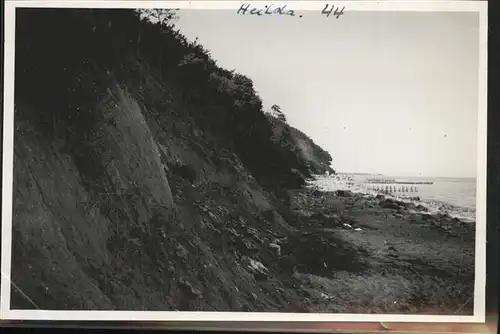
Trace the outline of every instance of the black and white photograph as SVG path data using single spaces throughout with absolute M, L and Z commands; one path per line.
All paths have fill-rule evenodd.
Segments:
M 12 97 L 6 100 L 4 125 L 13 140 L 4 142 L 4 155 L 11 153 L 11 172 L 4 175 L 4 198 L 3 227 L 10 231 L 8 263 L 10 286 L 2 288 L 2 304 L 14 311 L 117 311 L 149 311 L 263 313 L 292 314 L 296 316 L 339 314 L 446 316 L 473 317 L 484 311 L 484 258 L 486 215 L 486 126 L 484 42 L 485 7 L 478 2 L 461 1 L 445 10 L 432 2 L 429 10 L 371 10 L 352 3 L 302 3 L 226 2 L 213 7 L 195 1 L 183 7 L 122 2 L 122 6 L 40 6 L 34 6 L 26 2 L 14 8 Z

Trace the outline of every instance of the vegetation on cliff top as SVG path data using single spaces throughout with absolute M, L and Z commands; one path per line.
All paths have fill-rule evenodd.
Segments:
M 186 115 L 192 118 L 201 129 L 217 135 L 220 142 L 234 150 L 259 183 L 269 189 L 276 190 L 301 187 L 304 183 L 303 177 L 330 170 L 331 156 L 301 132 L 286 125 L 285 133 L 278 144 L 273 139 L 277 122 L 264 114 L 262 102 L 254 89 L 252 80 L 245 75 L 220 68 L 204 47 L 196 42 L 190 42 L 171 24 L 175 13 L 171 10 L 139 12 L 131 10 L 50 10 L 24 9 L 17 14 L 16 42 L 16 101 L 29 101 L 39 106 L 36 123 L 39 129 L 49 135 L 56 133 L 80 141 L 91 124 L 95 124 L 102 116 L 95 112 L 95 105 L 105 93 L 111 80 L 121 81 L 133 74 L 131 64 L 140 61 L 154 69 L 157 80 L 168 83 L 169 94 L 179 97 L 184 105 Z M 313 154 L 300 154 L 300 149 L 295 140 L 296 136 L 315 147 Z M 144 17 L 159 17 L 159 23 L 154 23 Z M 312 166 L 308 162 L 313 156 L 316 161 Z

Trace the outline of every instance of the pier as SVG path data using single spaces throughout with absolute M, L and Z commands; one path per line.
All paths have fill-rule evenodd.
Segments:
M 365 181 L 369 190 L 375 191 L 387 194 L 397 194 L 399 195 L 408 193 L 409 194 L 419 193 L 419 185 L 432 185 L 435 183 L 432 181 L 409 181 L 393 179 L 373 178 Z
M 365 183 L 376 184 L 389 184 L 408 185 L 432 185 L 435 183 L 432 181 L 401 181 L 393 179 L 369 179 L 365 181 L 367 182 Z
M 415 185 L 405 185 L 399 186 L 393 185 L 371 184 L 367 186 L 368 190 L 370 190 L 389 194 L 400 193 L 418 193 L 419 191 L 418 187 Z
M 357 185 L 368 191 L 373 191 L 389 195 L 403 196 L 408 195 L 410 197 L 419 192 L 419 186 L 423 186 L 434 185 L 433 181 L 424 180 L 420 181 L 416 180 L 393 179 L 389 178 L 378 177 L 366 179 L 360 183 L 356 182 L 353 176 L 348 174 L 335 174 L 325 173 L 325 175 L 334 180 L 335 183 L 339 183 L 349 186 Z

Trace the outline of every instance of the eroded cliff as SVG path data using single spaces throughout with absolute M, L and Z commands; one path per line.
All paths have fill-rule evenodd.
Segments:
M 287 246 L 279 244 L 293 233 L 296 216 L 290 209 L 289 190 L 300 188 L 311 174 L 331 171 L 329 155 L 296 130 L 282 124 L 293 137 L 275 141 L 276 123 L 262 113 L 262 104 L 249 78 L 217 67 L 202 46 L 188 42 L 172 28 L 143 21 L 132 10 L 19 9 L 17 13 L 16 64 L 14 202 L 12 279 L 16 286 L 12 291 L 12 308 L 73 309 L 189 310 L 241 311 L 246 310 L 303 311 L 303 298 L 295 287 L 293 245 L 288 247 L 290 256 L 283 256 Z

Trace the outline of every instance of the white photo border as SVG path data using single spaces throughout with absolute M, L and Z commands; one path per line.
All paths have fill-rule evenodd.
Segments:
M 11 286 L 10 282 L 12 235 L 12 221 L 14 125 L 15 8 L 41 8 L 45 7 L 76 8 L 151 8 L 216 9 L 237 10 L 242 1 L 97 1 L 7 1 L 5 3 L 5 16 L 4 121 L 3 154 L 2 223 L 0 320 L 107 321 L 141 322 L 146 321 L 185 321 L 192 322 L 211 321 L 278 322 L 375 322 L 480 323 L 485 323 L 486 291 L 486 177 L 487 145 L 487 1 L 481 1 L 335 1 L 331 2 L 319 1 L 284 1 L 279 3 L 292 5 L 295 10 L 320 10 L 327 4 L 346 7 L 346 11 L 404 11 L 479 12 L 479 80 L 477 165 L 476 228 L 474 312 L 472 316 L 376 314 L 321 314 L 245 312 L 190 312 L 168 311 L 92 311 L 10 310 Z M 261 1 L 244 1 L 248 4 L 265 4 Z

